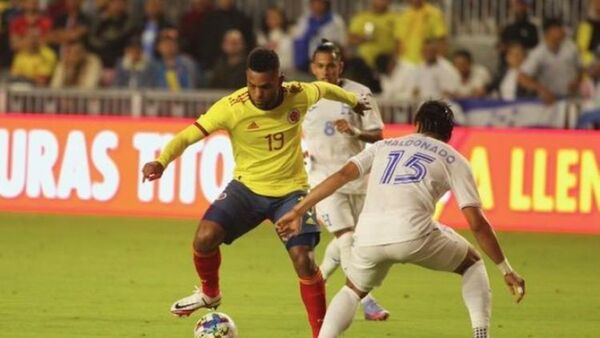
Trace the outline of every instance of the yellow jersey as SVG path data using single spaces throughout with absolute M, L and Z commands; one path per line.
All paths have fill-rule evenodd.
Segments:
M 417 9 L 410 7 L 403 11 L 400 15 L 396 24 L 394 37 L 401 42 L 401 54 L 403 58 L 410 62 L 418 64 L 422 61 L 422 47 L 424 42 L 429 38 L 438 39 L 447 36 L 447 28 L 442 11 L 435 6 L 426 3 L 421 8 Z
M 183 152 L 186 147 L 217 130 L 225 130 L 230 134 L 235 162 L 234 178 L 244 184 L 256 194 L 273 197 L 280 197 L 295 191 L 308 189 L 307 174 L 304 167 L 301 145 L 302 132 L 301 126 L 308 109 L 322 98 L 343 102 L 353 107 L 358 103 L 356 94 L 346 91 L 338 86 L 323 82 L 304 83 L 292 82 L 283 84 L 283 99 L 280 105 L 269 111 L 259 109 L 251 102 L 247 88 L 243 88 L 217 102 L 191 126 L 179 133 L 164 149 L 157 160 L 165 167 Z
M 363 37 L 368 37 L 369 39 L 358 46 L 358 53 L 367 63 L 370 67 L 375 68 L 375 62 L 377 57 L 381 54 L 393 54 L 395 47 L 395 41 L 390 37 L 394 36 L 398 13 L 389 11 L 380 14 L 370 11 L 366 11 L 358 14 L 352 19 L 349 28 L 349 32 Z
M 47 78 L 51 77 L 57 62 L 57 57 L 55 52 L 50 48 L 46 46 L 41 46 L 38 53 L 30 53 L 26 51 L 21 51 L 16 54 L 11 67 L 11 76 L 20 76 L 32 80 L 34 80 L 39 77 Z

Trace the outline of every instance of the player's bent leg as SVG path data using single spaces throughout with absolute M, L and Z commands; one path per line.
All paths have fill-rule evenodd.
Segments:
M 464 302 L 468 310 L 470 316 L 473 332 L 473 338 L 489 338 L 489 325 L 491 314 L 491 293 L 489 279 L 483 261 L 474 249 L 470 248 L 464 260 L 455 272 L 462 275 L 462 293 Z
M 470 244 L 464 259 L 462 260 L 460 264 L 453 272 L 462 275 L 474 264 L 480 260 L 481 260 L 481 256 L 480 255 Z
M 340 249 L 340 244 L 345 245 L 347 243 L 341 243 L 338 239 L 344 232 L 353 230 L 355 224 L 355 220 L 352 216 L 352 207 L 348 195 L 337 192 L 323 200 L 316 205 L 316 212 L 322 226 L 335 236 L 336 238 L 329 243 L 326 249 L 322 264 L 321 265 L 321 270 L 325 279 L 329 277 L 341 263 L 342 259 Z
M 300 233 L 286 240 L 282 240 L 291 259 L 299 281 L 300 294 L 306 310 L 313 337 L 317 338 L 326 310 L 325 282 L 319 269 L 315 261 L 314 249 L 320 241 L 320 232 L 315 214 L 311 211 L 304 214 Z M 275 201 L 270 208 L 272 210 L 268 216 L 274 223 L 287 212 L 293 208 L 305 195 L 305 192 L 295 192 Z
M 315 260 L 314 248 L 312 246 L 304 245 L 295 245 L 288 248 L 288 253 L 293 264 L 295 270 L 299 278 L 307 278 L 313 276 L 318 272 L 320 272 L 316 263 Z M 302 236 L 313 235 L 311 234 L 302 234 L 296 237 Z
M 287 243 L 289 255 L 299 278 L 299 284 L 301 297 L 306 309 L 313 338 L 318 336 L 326 311 L 326 305 L 325 282 L 315 261 L 314 254 L 314 247 L 318 241 L 318 233 L 305 233 L 294 237 Z
M 334 338 L 340 336 L 343 332 L 349 328 L 353 320 L 355 312 L 359 305 L 361 298 L 365 297 L 368 293 L 359 289 L 348 279 L 345 286 L 335 295 L 330 304 L 320 333 L 318 337 L 321 338 Z
M 426 238 L 421 250 L 415 254 L 417 261 L 412 261 L 417 264 L 434 270 L 452 272 L 462 275 L 462 293 L 464 302 L 470 315 L 474 337 L 479 338 L 488 338 L 488 330 L 491 313 L 491 295 L 488 276 L 480 256 L 470 243 L 452 229 L 441 225 Z
M 193 247 L 195 252 L 203 254 L 208 254 L 218 249 L 219 245 L 223 243 L 225 239 L 226 233 L 223 227 L 218 223 L 213 221 L 207 220 L 202 220 L 199 224 L 196 231 L 195 236 L 193 243 Z
M 217 302 L 220 302 L 221 295 L 219 287 L 219 270 L 221 263 L 221 255 L 219 247 L 225 239 L 226 234 L 222 226 L 216 222 L 204 219 L 200 223 L 197 229 L 193 245 L 194 249 L 194 263 L 196 270 L 201 282 L 201 290 L 204 296 L 212 300 L 209 304 L 214 303 L 218 306 Z
M 345 229 L 334 232 L 340 250 L 341 264 L 346 275 L 348 268 L 348 264 L 350 264 L 352 243 L 353 243 L 353 228 L 347 228 Z M 364 317 L 366 320 L 377 321 L 386 321 L 389 317 L 389 312 L 379 305 L 371 295 L 368 295 L 361 300 L 364 313 Z
M 468 250 L 463 260 L 453 272 L 462 275 L 462 292 L 463 300 L 468 310 L 471 321 L 473 333 L 473 338 L 489 338 L 489 324 L 491 316 L 491 292 L 489 280 L 483 261 L 479 253 L 468 243 Z M 459 238 L 459 243 L 467 241 L 455 231 L 452 230 L 446 233 L 449 237 Z
M 322 274 L 324 279 L 326 280 L 330 277 L 340 264 L 341 260 L 340 255 L 340 251 L 337 240 L 334 237 L 328 244 L 325 250 L 324 257 L 322 262 L 319 268 L 320 268 Z
M 336 238 L 337 243 L 340 253 L 340 263 L 344 271 L 346 271 L 348 264 L 350 260 L 350 256 L 353 240 L 353 228 L 347 228 L 334 232 L 333 233 Z
M 202 220 L 199 224 L 194 238 L 193 247 L 194 250 L 193 259 L 196 270 L 201 281 L 201 287 L 196 289 L 190 296 L 181 299 L 174 303 L 171 308 L 171 312 L 175 315 L 180 316 L 188 316 L 195 311 L 201 308 L 210 308 L 215 309 L 220 305 L 221 299 L 221 295 L 219 287 L 219 270 L 221 262 L 221 256 L 219 246 L 225 239 L 225 231 L 218 223 L 207 220 Z
M 232 180 L 227 186 L 221 195 L 211 205 L 206 211 L 197 228 L 193 243 L 194 254 L 193 259 L 196 270 L 201 281 L 201 287 L 191 295 L 176 302 L 171 309 L 173 313 L 180 316 L 187 315 L 200 308 L 215 308 L 221 304 L 221 294 L 219 286 L 219 270 L 221 263 L 221 255 L 219 247 L 222 243 L 229 244 L 257 226 L 265 219 L 264 209 L 269 205 L 265 198 L 255 194 L 239 181 Z

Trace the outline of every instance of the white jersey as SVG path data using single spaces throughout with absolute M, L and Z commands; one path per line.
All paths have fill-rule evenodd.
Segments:
M 365 147 L 365 143 L 353 136 L 338 132 L 335 127 L 335 120 L 346 119 L 350 125 L 362 130 L 383 129 L 383 124 L 378 107 L 369 89 L 365 86 L 353 81 L 342 79 L 340 85 L 344 89 L 359 94 L 367 94 L 372 109 L 361 116 L 353 112 L 351 107 L 343 103 L 325 99 L 321 99 L 309 109 L 303 124 L 304 138 L 310 158 L 309 182 L 313 187 L 341 168 L 349 158 L 361 152 Z M 366 189 L 366 177 L 350 183 L 341 189 L 339 192 L 353 194 L 364 194 Z
M 448 144 L 422 134 L 413 134 L 404 137 L 381 140 L 351 159 L 359 168 L 361 176 L 370 173 L 365 204 L 355 230 L 355 243 L 361 246 L 378 245 L 408 241 L 422 237 L 432 231 L 436 225 L 432 218 L 436 203 L 448 190 L 452 191 L 460 208 L 471 206 L 480 206 L 480 200 L 470 166 L 466 159 Z

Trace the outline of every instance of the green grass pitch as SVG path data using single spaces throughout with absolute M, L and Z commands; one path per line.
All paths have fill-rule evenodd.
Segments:
M 73 217 L 40 215 L 0 214 L 0 337 L 13 338 L 31 337 L 58 338 L 93 337 L 193 337 L 192 327 L 203 311 L 185 319 L 172 317 L 168 310 L 173 301 L 190 293 L 197 280 L 191 260 L 191 238 L 196 225 L 195 221 L 96 217 Z M 487 260 L 494 295 L 492 329 L 493 338 L 539 338 L 560 337 L 571 338 L 600 337 L 600 236 L 584 236 L 557 234 L 500 233 L 499 237 L 514 266 L 528 281 L 528 296 L 521 305 L 514 305 L 496 268 Z M 263 225 L 232 245 L 223 247 L 221 278 L 224 301 L 219 310 L 231 315 L 237 323 L 241 338 L 305 338 L 310 336 L 292 267 L 271 226 Z M 461 298 L 459 277 L 408 266 L 395 266 L 383 286 L 374 294 L 391 313 L 389 322 L 364 322 L 359 311 L 355 321 L 345 337 L 464 337 L 470 337 L 469 320 Z M 328 298 L 332 297 L 342 284 L 340 271 L 328 283 Z M 324 235 L 318 251 L 320 257 L 330 235 Z

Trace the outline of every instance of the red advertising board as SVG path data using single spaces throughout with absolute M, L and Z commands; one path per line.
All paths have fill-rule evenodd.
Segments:
M 231 178 L 234 163 L 229 138 L 223 133 L 216 134 L 189 148 L 180 159 L 169 166 L 160 182 L 142 183 L 140 171 L 143 163 L 153 159 L 176 131 L 189 124 L 190 120 L 104 117 L 48 117 L 37 115 L 10 115 L 0 115 L 0 211 L 90 214 L 198 218 Z M 457 128 L 451 142 L 472 164 L 486 213 L 497 229 L 506 230 L 600 233 L 600 133 L 545 130 L 509 130 Z M 452 196 L 448 195 L 438 205 L 437 219 L 456 228 L 466 226 Z M 411 132 L 411 126 L 386 126 L 385 137 L 395 137 Z

